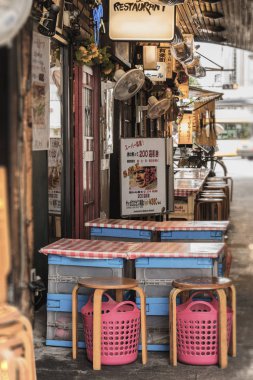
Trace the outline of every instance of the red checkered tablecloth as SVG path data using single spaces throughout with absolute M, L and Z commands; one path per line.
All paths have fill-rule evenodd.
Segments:
M 197 231 L 224 231 L 224 232 L 228 229 L 229 223 L 229 221 L 187 221 L 184 220 L 180 221 L 171 221 L 157 222 L 155 226 L 155 230 L 158 231 L 171 231 L 175 230 L 180 231 L 188 231 L 192 230 Z
M 158 242 L 160 243 L 152 242 L 145 243 L 141 243 L 141 245 L 128 253 L 128 259 L 134 259 L 142 257 L 146 257 L 181 258 L 195 258 L 193 257 L 202 258 L 212 258 L 217 259 L 221 253 L 223 253 L 225 247 L 225 243 L 184 243 L 172 242 L 166 243 Z
M 204 180 L 196 179 L 175 179 L 174 182 L 174 196 L 186 197 L 193 194 L 194 193 L 198 193 L 201 189 L 204 183 Z
M 91 259 L 111 259 L 116 258 L 135 259 L 141 257 L 179 257 L 183 258 L 200 257 L 216 258 L 223 252 L 225 245 L 224 243 L 182 243 L 174 242 L 164 243 L 158 242 L 136 243 L 128 242 L 95 240 L 75 239 L 61 239 L 40 249 L 40 252 L 44 254 L 52 254 L 76 258 Z
M 136 249 L 140 243 L 125 242 L 115 241 L 91 240 L 79 239 L 61 239 L 53 243 L 40 249 L 40 252 L 44 254 L 53 254 L 62 256 L 66 256 L 75 258 L 98 259 L 128 258 L 128 252 L 132 250 L 133 248 Z
M 87 227 L 93 227 L 108 228 L 121 229 L 142 230 L 147 230 L 151 231 L 156 230 L 154 226 L 156 222 L 152 221 L 129 220 L 121 219 L 114 219 L 98 218 L 93 220 L 92 220 L 85 223 L 86 228 Z

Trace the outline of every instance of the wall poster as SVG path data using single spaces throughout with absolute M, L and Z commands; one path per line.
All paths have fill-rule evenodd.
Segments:
M 48 211 L 50 214 L 59 215 L 61 214 L 61 176 L 63 159 L 62 154 L 62 143 L 60 138 L 50 138 L 50 148 L 48 152 L 48 206 L 49 210 Z
M 160 213 L 163 207 L 166 209 L 166 170 L 165 147 L 165 139 L 161 138 L 129 138 L 125 139 L 121 139 L 121 216 L 134 215 L 144 215 Z
M 36 32 L 33 33 L 32 58 L 32 112 L 33 134 L 33 150 L 49 150 L 49 114 L 50 104 L 49 106 L 50 98 L 49 76 L 50 54 L 50 39 Z

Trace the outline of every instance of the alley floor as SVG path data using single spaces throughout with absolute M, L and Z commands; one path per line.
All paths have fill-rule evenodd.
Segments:
M 154 352 L 149 352 L 148 363 L 145 367 L 141 363 L 141 357 L 133 364 L 122 366 L 103 366 L 101 372 L 93 371 L 91 363 L 87 361 L 84 349 L 79 351 L 77 360 L 73 361 L 71 357 L 71 349 L 58 348 L 45 346 L 46 315 L 43 307 L 37 314 L 34 331 L 35 337 L 35 347 L 37 374 L 38 380 L 67 380 L 96 379 L 153 380 L 160 379 L 187 380 L 253 380 L 253 374 L 253 269 L 253 162 L 237 159 L 228 162 L 229 173 L 234 177 L 234 197 L 231 207 L 231 225 L 228 242 L 232 249 L 233 257 L 231 276 L 237 288 L 237 346 L 238 354 L 236 358 L 229 358 L 228 368 L 223 370 L 215 366 L 192 366 L 180 364 L 175 368 L 171 367 L 168 362 L 168 353 Z

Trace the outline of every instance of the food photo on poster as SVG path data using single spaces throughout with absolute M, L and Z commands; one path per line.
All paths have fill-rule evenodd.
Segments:
M 165 156 L 165 140 L 161 138 L 154 139 L 144 138 L 134 138 L 130 139 L 121 139 L 121 207 L 122 215 L 143 215 L 160 213 L 163 207 L 166 207 L 166 203 Z

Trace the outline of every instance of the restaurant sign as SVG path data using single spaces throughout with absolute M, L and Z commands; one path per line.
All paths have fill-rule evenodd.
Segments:
M 131 138 L 127 139 L 121 139 L 121 216 L 134 215 L 140 215 L 160 213 L 166 206 L 166 178 L 165 143 L 165 139 L 161 138 Z
M 175 14 L 175 7 L 162 4 L 155 3 L 151 1 L 135 0 L 110 0 L 109 17 L 109 36 L 112 40 L 131 41 L 171 41 L 174 36 Z

